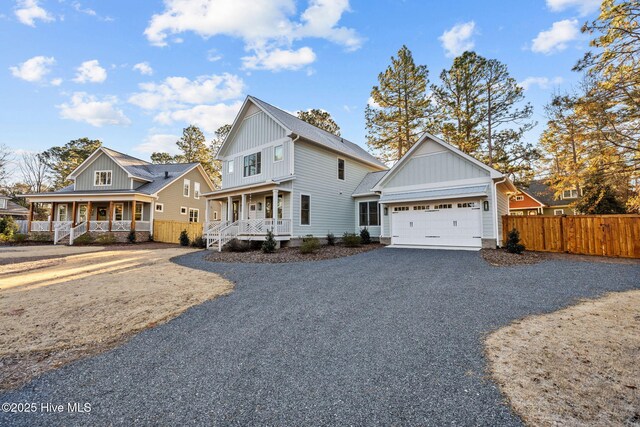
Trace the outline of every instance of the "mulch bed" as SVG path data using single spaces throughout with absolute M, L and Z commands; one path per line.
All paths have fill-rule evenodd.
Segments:
M 205 257 L 206 260 L 213 262 L 240 263 L 285 263 L 294 262 L 315 261 L 350 256 L 382 248 L 385 245 L 377 244 L 370 244 L 357 247 L 347 247 L 339 245 L 333 246 L 323 246 L 315 252 L 311 254 L 302 254 L 299 248 L 282 248 L 271 254 L 264 253 L 260 250 L 253 250 L 246 252 L 212 252 Z
M 494 266 L 502 266 L 525 265 L 536 264 L 550 258 L 547 253 L 525 251 L 521 254 L 516 254 L 510 253 L 503 249 L 482 249 L 480 252 L 485 261 Z

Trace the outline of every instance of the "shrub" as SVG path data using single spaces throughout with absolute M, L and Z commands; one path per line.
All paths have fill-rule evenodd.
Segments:
M 195 237 L 191 243 L 191 246 L 196 248 L 200 248 L 202 249 L 206 248 L 206 239 L 205 239 L 201 236 L 197 236 L 196 239 Z
M 181 246 L 189 246 L 190 242 L 190 240 L 188 234 L 186 230 L 182 230 L 179 237 L 179 242 Z
M 18 233 L 13 235 L 13 242 L 18 243 L 22 243 L 26 241 L 28 236 L 29 235 L 25 234 Z
M 4 217 L 0 218 L 0 235 L 4 235 L 7 239 L 11 239 L 13 235 L 18 232 L 19 228 L 13 217 L 9 216 Z
M 327 235 L 327 245 L 331 246 L 335 246 L 335 239 L 336 241 L 334 234 L 329 232 Z
M 52 240 L 52 235 L 48 233 L 32 233 L 30 236 L 30 240 L 36 242 L 51 242 Z
M 509 232 L 507 237 L 506 248 L 509 253 L 521 254 L 525 249 L 525 245 L 520 243 L 520 238 L 518 230 L 514 228 Z
M 224 246 L 231 252 L 246 252 L 250 250 L 251 248 L 251 243 L 239 240 L 235 238 L 231 240 Z
M 305 254 L 309 254 L 314 252 L 320 248 L 320 244 L 319 240 L 315 237 L 311 235 L 308 235 L 303 238 L 303 240 L 302 244 L 300 248 L 301 253 Z
M 362 241 L 361 242 L 361 237 L 357 235 L 354 233 L 346 233 L 346 231 L 343 235 L 342 239 L 342 243 L 347 247 L 357 247 L 361 245 Z
M 95 242 L 99 244 L 105 244 L 105 245 L 118 243 L 117 242 L 117 240 L 114 234 L 112 233 L 104 233 L 100 234 L 95 238 Z
M 129 242 L 130 243 L 135 243 L 136 241 L 136 235 L 135 231 L 131 230 L 128 235 L 127 238 L 127 239 Z
M 367 228 L 366 227 L 362 229 L 360 233 L 361 242 L 364 244 L 369 244 L 371 243 L 371 239 L 370 234 Z
M 94 243 L 95 239 L 91 234 L 87 233 L 81 235 L 74 239 L 74 245 L 88 245 Z
M 277 246 L 277 242 L 274 237 L 272 232 L 269 230 L 266 237 L 264 242 L 262 243 L 261 248 L 262 252 L 267 253 L 274 253 L 276 250 Z

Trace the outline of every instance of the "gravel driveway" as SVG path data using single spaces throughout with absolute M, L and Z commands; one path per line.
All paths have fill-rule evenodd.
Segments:
M 520 425 L 495 386 L 486 376 L 482 342 L 484 333 L 525 315 L 555 310 L 584 297 L 594 297 L 610 291 L 640 288 L 640 266 L 634 265 L 552 261 L 530 266 L 492 268 L 473 252 L 383 249 L 351 257 L 310 263 L 246 265 L 203 262 L 201 252 L 178 257 L 178 264 L 218 272 L 238 283 L 233 294 L 199 305 L 165 325 L 143 332 L 118 349 L 46 374 L 18 391 L 1 396 L 1 402 L 91 403 L 91 414 L 0 414 L 0 425 L 107 425 L 373 425 Z

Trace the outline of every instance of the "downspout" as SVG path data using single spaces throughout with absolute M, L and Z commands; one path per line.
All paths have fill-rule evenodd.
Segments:
M 497 191 L 497 185 L 506 182 L 507 178 L 506 176 L 503 176 L 503 179 L 499 181 L 495 181 L 494 184 L 494 194 L 493 192 L 495 218 L 494 219 L 494 235 L 496 238 L 496 246 L 501 246 L 502 242 L 499 242 L 498 223 L 498 205 L 497 200 L 498 196 Z
M 294 175 L 295 174 L 294 165 L 295 165 L 294 158 L 294 150 L 295 152 L 294 144 L 300 137 L 300 135 L 296 135 L 296 136 L 294 140 L 293 138 L 291 142 L 290 162 L 290 175 Z M 291 135 L 295 135 L 296 134 L 292 134 L 288 136 L 291 137 Z

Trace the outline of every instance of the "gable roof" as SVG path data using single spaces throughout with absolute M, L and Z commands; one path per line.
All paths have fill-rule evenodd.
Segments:
M 372 190 L 378 182 L 389 170 L 385 170 L 383 171 L 369 172 L 365 176 L 360 183 L 356 188 L 352 194 L 352 196 L 372 194 L 376 194 Z
M 130 178 L 134 178 L 145 181 L 151 181 L 149 174 L 144 169 L 145 166 L 151 165 L 151 163 L 102 146 L 97 149 L 68 176 L 68 179 L 75 179 L 84 170 L 100 156 L 100 154 L 105 154 L 126 172 Z
M 569 205 L 579 199 L 564 200 L 555 198 L 555 194 L 553 190 L 541 180 L 535 180 L 530 183 L 526 191 L 529 195 L 548 206 L 552 207 L 555 206 L 565 206 Z
M 0 210 L 0 215 L 21 216 L 27 216 L 29 212 L 28 209 L 12 201 L 10 196 L 0 195 L 0 198 L 7 200 L 6 204 L 6 208 Z
M 377 191 L 381 190 L 381 185 L 396 173 L 408 160 L 417 149 L 428 140 L 432 141 L 442 146 L 470 162 L 489 172 L 492 179 L 493 178 L 506 178 L 511 187 L 515 188 L 505 175 L 483 163 L 471 156 L 463 152 L 452 145 L 437 137 L 427 132 L 425 132 L 421 138 L 407 151 L 400 160 L 396 162 L 386 175 L 379 181 L 375 187 Z
M 543 202 L 537 198 L 533 196 L 530 192 L 526 191 L 521 188 L 517 188 L 519 194 L 520 193 L 527 196 L 528 197 L 533 201 L 540 205 L 540 207 L 545 207 L 548 205 Z M 510 202 L 511 204 L 512 200 L 510 197 Z M 516 209 L 520 209 L 518 206 L 517 208 L 513 208 Z M 513 195 L 517 197 L 518 194 Z M 522 201 L 518 202 L 516 203 L 522 203 Z
M 249 101 L 263 111 L 272 119 L 285 129 L 288 133 L 298 136 L 332 150 L 380 168 L 387 168 L 384 164 L 360 146 L 342 137 L 337 136 L 329 132 L 308 123 L 289 113 L 266 102 L 252 96 L 247 96 L 239 112 L 243 112 Z M 237 118 L 242 114 L 238 114 L 227 137 L 218 152 L 221 153 L 239 125 Z

